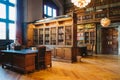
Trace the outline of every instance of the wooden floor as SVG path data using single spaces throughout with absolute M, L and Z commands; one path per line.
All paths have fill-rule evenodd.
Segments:
M 0 80 L 120 80 L 120 56 L 106 55 L 108 56 L 104 55 L 96 55 L 94 56 L 89 57 L 85 58 L 82 58 L 82 62 L 72 63 L 73 64 L 69 63 L 59 62 L 53 61 L 52 64 L 53 65 L 52 68 L 49 68 L 45 70 L 42 70 L 36 71 L 32 73 L 26 74 L 22 74 L 8 70 L 9 69 L 2 69 L 0 65 Z

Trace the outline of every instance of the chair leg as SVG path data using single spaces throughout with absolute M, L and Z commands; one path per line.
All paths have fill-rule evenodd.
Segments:
M 50 63 L 50 67 L 52 67 L 52 63 Z
M 40 68 L 40 66 L 38 62 L 35 66 L 35 67 L 38 71 Z
M 38 66 L 38 69 L 45 69 L 45 63 L 44 62 L 40 62 Z

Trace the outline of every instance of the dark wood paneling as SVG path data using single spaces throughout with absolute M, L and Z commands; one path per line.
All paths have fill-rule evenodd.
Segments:
M 118 54 L 118 29 L 116 28 L 103 28 L 102 31 L 102 36 L 101 34 L 102 42 L 102 53 L 105 54 Z

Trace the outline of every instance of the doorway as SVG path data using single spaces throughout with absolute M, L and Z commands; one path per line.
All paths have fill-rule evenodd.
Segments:
M 118 54 L 118 28 L 116 27 L 110 27 L 108 28 L 102 28 L 101 31 L 101 42 L 102 40 L 101 47 L 101 53 L 104 54 Z

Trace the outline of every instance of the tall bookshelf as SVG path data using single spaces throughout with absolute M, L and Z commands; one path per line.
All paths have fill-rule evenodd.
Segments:
M 77 49 L 75 44 L 77 43 L 76 32 L 77 27 L 75 22 L 77 21 L 74 21 L 73 16 L 75 15 L 71 14 L 73 15 L 67 15 L 59 16 L 55 18 L 50 18 L 42 20 L 36 21 L 34 24 L 35 27 L 33 29 L 33 45 L 45 45 L 52 50 L 52 55 L 54 60 L 56 60 L 68 62 L 72 62 L 76 61 L 76 55 Z
M 86 51 L 87 55 L 92 55 L 96 50 L 96 25 L 93 23 L 89 23 L 91 24 L 81 24 L 77 26 L 77 46 L 80 47 L 86 47 L 87 53 Z M 86 55 L 86 54 L 85 53 L 85 55 Z
M 81 24 L 77 26 L 77 46 L 85 45 L 90 44 L 96 44 L 96 27 L 94 23 L 90 23 L 92 24 Z

